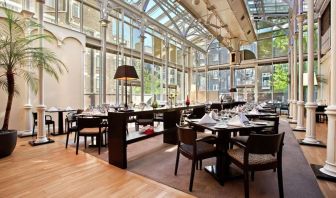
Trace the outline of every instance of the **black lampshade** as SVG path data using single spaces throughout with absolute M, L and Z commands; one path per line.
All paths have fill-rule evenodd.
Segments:
M 125 80 L 129 80 L 138 79 L 138 76 L 136 71 L 134 67 L 132 66 L 127 65 L 123 65 L 118 67 L 115 74 L 114 79 Z
M 236 88 L 232 88 L 228 91 L 231 92 L 237 92 L 237 89 Z

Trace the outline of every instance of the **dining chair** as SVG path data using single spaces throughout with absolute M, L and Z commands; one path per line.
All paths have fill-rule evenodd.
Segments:
M 48 136 L 50 133 L 50 125 L 54 126 L 53 127 L 53 133 L 55 133 L 55 123 L 50 115 L 45 115 L 45 125 L 49 126 L 48 127 Z M 38 123 L 37 118 L 38 120 L 37 116 L 38 118 L 37 112 L 32 112 L 33 118 L 33 124 L 32 137 L 34 136 L 35 126 L 37 126 L 37 121 Z
M 79 142 L 79 138 L 80 136 L 84 136 L 84 144 L 86 149 L 86 145 L 87 137 L 96 137 L 96 144 L 98 144 L 98 154 L 100 154 L 102 139 L 104 132 L 105 134 L 105 145 L 106 143 L 106 133 L 107 131 L 105 127 L 103 126 L 102 125 L 102 119 L 98 117 L 78 117 L 77 120 L 78 128 L 77 132 L 76 149 L 76 155 L 78 154 Z
M 278 116 L 264 116 L 266 117 L 261 117 L 260 120 L 264 120 L 273 122 L 273 127 L 268 127 L 260 131 L 259 133 L 266 133 L 273 134 L 273 133 L 275 134 L 279 133 L 279 127 L 280 117 Z
M 76 114 L 72 113 L 69 113 L 66 115 L 65 122 L 67 135 L 66 140 L 66 147 L 67 149 L 69 137 L 70 133 L 75 132 L 74 143 L 76 142 L 76 138 L 78 129 L 77 118 Z
M 284 136 L 285 133 L 281 133 L 277 134 L 251 134 L 249 137 L 246 145 L 240 143 L 239 141 L 231 140 L 231 141 L 240 148 L 231 149 L 228 151 L 228 155 L 231 160 L 231 162 L 243 170 L 244 174 L 244 184 L 245 198 L 249 198 L 249 171 L 253 172 L 251 173 L 252 181 L 254 178 L 254 172 L 273 169 L 277 169 L 279 195 L 281 198 L 284 197 L 283 187 L 282 166 L 282 152 Z
M 197 138 L 196 130 L 195 132 L 192 128 L 178 126 L 178 147 L 177 151 L 175 169 L 174 174 L 177 175 L 178 168 L 179 164 L 179 160 L 180 154 L 193 161 L 192 162 L 190 180 L 189 187 L 189 191 L 191 192 L 193 187 L 193 183 L 195 171 L 195 166 L 196 168 L 197 161 L 213 157 L 219 157 L 219 152 L 217 151 L 215 146 L 211 144 L 209 144 Z

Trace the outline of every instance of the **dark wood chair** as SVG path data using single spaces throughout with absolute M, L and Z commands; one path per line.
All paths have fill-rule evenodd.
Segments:
M 152 113 L 148 114 L 139 115 L 137 116 L 135 122 L 135 126 L 136 132 L 137 130 L 138 132 L 140 124 L 142 126 L 144 126 L 149 125 L 154 126 L 154 114 Z
M 289 105 L 286 103 L 281 103 L 280 106 L 280 113 L 279 111 L 280 115 L 282 115 L 282 111 L 286 111 L 288 116 L 289 114 Z
M 77 120 L 78 128 L 77 132 L 76 149 L 76 155 L 78 154 L 79 142 L 79 138 L 80 136 L 84 136 L 84 144 L 86 149 L 86 141 L 88 136 L 91 137 L 96 137 L 96 143 L 98 146 L 98 154 L 100 154 L 101 146 L 101 145 L 103 134 L 105 134 L 105 145 L 106 143 L 106 132 L 107 132 L 106 128 L 102 126 L 102 119 L 98 117 L 78 117 Z
M 51 116 L 49 115 L 45 115 L 45 125 L 49 126 L 48 127 L 48 134 L 50 134 L 50 125 L 54 126 L 53 127 L 53 133 L 55 133 L 55 122 L 53 121 Z M 34 136 L 35 126 L 37 126 L 37 112 L 34 112 L 32 113 L 33 117 L 33 124 L 32 137 Z
M 66 116 L 65 121 L 67 136 L 66 141 L 66 147 L 67 149 L 69 137 L 70 133 L 75 132 L 74 143 L 76 142 L 77 130 L 78 132 L 77 118 L 76 114 L 72 113 L 68 113 Z
M 177 175 L 180 154 L 181 154 L 187 158 L 192 160 L 191 173 L 190 178 L 189 191 L 191 192 L 193 187 L 193 183 L 196 165 L 197 165 L 197 161 L 213 157 L 217 157 L 219 156 L 215 146 L 202 141 L 205 139 L 197 139 L 197 136 L 196 131 L 190 128 L 178 126 L 178 146 L 176 159 L 175 170 L 174 174 Z
M 249 136 L 246 146 L 237 141 L 231 140 L 234 144 L 238 145 L 239 148 L 229 150 L 228 155 L 233 163 L 244 171 L 244 185 L 245 197 L 248 198 L 249 196 L 249 171 L 253 172 L 252 173 L 252 181 L 254 178 L 254 172 L 273 169 L 277 169 L 278 180 L 279 194 L 281 198 L 284 197 L 283 189 L 282 166 L 282 150 L 284 137 L 284 133 L 277 134 L 252 134 Z
M 260 131 L 259 133 L 261 133 L 266 134 L 264 133 L 271 134 L 275 134 L 279 133 L 279 127 L 280 117 L 278 116 L 267 116 L 260 118 L 261 120 L 272 121 L 274 125 L 273 127 L 266 128 Z

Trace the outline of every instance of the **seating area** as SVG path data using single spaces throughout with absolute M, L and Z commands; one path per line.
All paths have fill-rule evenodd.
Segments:
M 334 197 L 336 192 L 336 90 L 336 1 L 328 0 L 87 0 L 0 0 L 0 131 L 0 197 L 212 197 Z

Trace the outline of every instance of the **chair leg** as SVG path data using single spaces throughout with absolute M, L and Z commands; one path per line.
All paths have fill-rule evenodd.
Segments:
M 77 138 L 76 147 L 76 156 L 78 154 L 79 140 L 79 134 L 77 134 Z
M 281 164 L 280 166 L 279 164 L 277 172 L 278 176 L 278 180 L 279 194 L 280 198 L 283 198 L 284 197 L 283 186 L 282 170 Z
M 107 148 L 107 130 L 104 135 L 105 135 L 105 145 Z
M 245 198 L 249 198 L 249 175 L 248 170 L 244 170 L 244 186 Z
M 48 125 L 48 135 L 50 132 L 50 125 L 48 123 L 47 127 Z
M 177 175 L 178 168 L 179 164 L 179 158 L 180 154 L 179 149 L 178 147 L 177 150 L 176 161 L 174 174 Z
M 69 147 L 68 146 L 69 134 L 70 132 L 67 133 L 66 142 L 66 147 L 65 148 Z
M 254 177 L 255 173 L 254 171 L 251 171 L 251 180 L 254 181 Z
M 87 148 L 87 144 L 86 146 L 87 142 L 87 138 L 88 137 L 84 136 L 84 141 L 85 149 Z
M 75 130 L 74 143 L 76 143 L 77 132 Z
M 55 124 L 53 122 L 53 132 L 55 135 Z
M 200 170 L 202 170 L 202 160 L 199 160 L 200 166 Z
M 97 135 L 96 139 L 98 146 L 98 153 L 100 156 L 101 146 L 101 140 L 102 134 L 98 134 L 98 137 Z
M 32 133 L 32 137 L 34 137 L 35 126 L 35 122 L 34 121 Z
M 192 167 L 191 174 L 190 178 L 189 191 L 192 192 L 193 184 L 194 177 L 195 171 L 195 164 L 197 161 L 198 160 L 194 159 L 192 161 Z

